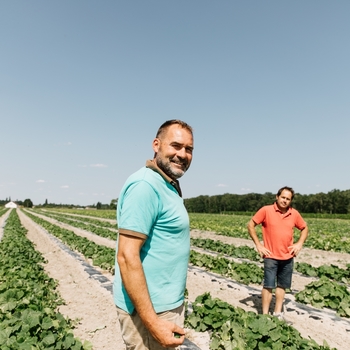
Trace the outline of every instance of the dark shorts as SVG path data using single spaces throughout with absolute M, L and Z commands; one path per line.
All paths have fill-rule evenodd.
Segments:
M 294 258 L 286 260 L 279 260 L 268 258 L 264 258 L 264 278 L 263 287 L 270 289 L 276 288 L 276 286 L 286 289 L 290 289 L 291 287 L 293 268 L 294 262 Z

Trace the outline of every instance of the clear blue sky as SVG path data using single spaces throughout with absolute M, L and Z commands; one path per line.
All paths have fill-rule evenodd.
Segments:
M 285 1 L 183 0 L 93 1 L 89 0 L 63 1 L 14 0 L 0 2 L 0 96 L 1 138 L 0 199 L 24 200 L 29 197 L 35 205 L 49 202 L 86 205 L 99 202 L 108 203 L 118 196 L 125 179 L 153 156 L 151 144 L 159 125 L 166 120 L 176 118 L 183 119 L 193 126 L 195 133 L 195 148 L 192 166 L 181 180 L 184 198 L 227 193 L 274 192 L 283 185 L 293 186 L 297 193 L 307 194 L 350 189 L 349 135 L 350 131 L 350 1 Z

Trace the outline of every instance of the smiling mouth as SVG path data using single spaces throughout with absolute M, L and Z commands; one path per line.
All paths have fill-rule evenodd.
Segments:
M 171 160 L 172 163 L 179 167 L 183 168 L 187 167 L 186 166 L 185 162 L 180 162 L 173 160 Z
M 184 164 L 174 163 L 173 162 L 174 165 L 182 170 L 185 169 L 185 165 Z

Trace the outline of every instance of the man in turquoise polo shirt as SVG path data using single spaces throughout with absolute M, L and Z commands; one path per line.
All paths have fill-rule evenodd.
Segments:
M 146 165 L 128 178 L 119 196 L 117 209 L 118 231 L 116 266 L 114 285 L 114 298 L 118 313 L 123 338 L 127 349 L 156 349 L 173 348 L 181 345 L 186 337 L 183 327 L 184 315 L 184 296 L 190 247 L 189 218 L 184 205 L 178 180 L 188 169 L 192 161 L 193 143 L 193 129 L 186 123 L 179 120 L 169 120 L 160 127 L 153 142 L 154 158 L 147 161 Z

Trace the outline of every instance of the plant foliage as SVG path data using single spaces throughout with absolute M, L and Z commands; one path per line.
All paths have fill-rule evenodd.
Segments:
M 210 293 L 204 293 L 196 298 L 195 302 L 192 305 L 194 311 L 185 318 L 186 326 L 200 332 L 209 331 L 211 338 L 210 350 L 260 350 L 264 349 L 275 350 L 289 349 L 328 350 L 331 349 L 325 340 L 323 345 L 318 345 L 314 340 L 302 338 L 299 332 L 292 327 L 272 316 L 268 315 L 258 315 L 253 312 L 247 312 L 240 308 L 237 308 L 219 299 L 211 297 Z
M 239 282 L 246 284 L 254 283 L 255 284 L 261 284 L 263 277 L 263 271 L 260 267 L 253 263 L 248 263 L 244 262 L 240 263 L 237 263 L 221 256 L 213 256 L 196 252 L 191 249 L 190 256 L 190 263 L 196 266 L 205 268 L 210 271 L 219 274 L 223 276 L 229 277 Z
M 299 292 L 295 295 L 295 299 L 300 302 L 311 305 L 318 308 L 329 308 L 335 310 L 339 316 L 346 317 L 350 317 L 350 293 L 345 286 L 330 280 L 326 277 L 323 276 L 318 280 L 307 285 L 305 289 Z
M 12 211 L 7 221 L 4 231 L 4 235 L 0 245 L 0 349 L 5 350 L 16 350 L 20 349 L 27 350 L 46 349 L 51 350 L 58 349 L 87 350 L 91 349 L 91 344 L 87 342 L 82 343 L 79 339 L 75 338 L 72 333 L 73 323 L 57 311 L 58 306 L 64 303 L 56 291 L 57 283 L 46 274 L 42 265 L 45 261 L 41 255 L 35 250 L 33 245 L 26 237 L 26 231 L 21 225 L 16 211 Z

